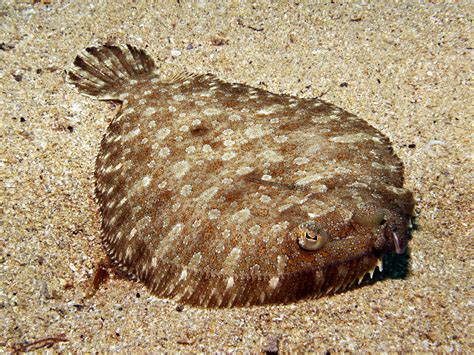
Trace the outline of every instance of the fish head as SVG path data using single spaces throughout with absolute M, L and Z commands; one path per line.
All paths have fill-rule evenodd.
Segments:
M 354 281 L 361 278 L 367 273 L 372 274 L 377 265 L 381 271 L 383 255 L 389 253 L 403 254 L 407 247 L 410 228 L 410 218 L 405 216 L 398 210 L 392 210 L 378 206 L 365 206 L 349 214 L 344 215 L 341 211 L 334 211 L 304 221 L 295 225 L 287 233 L 287 247 L 297 250 L 294 257 L 288 267 L 288 271 L 305 269 L 321 275 L 321 280 L 317 280 L 320 289 L 335 290 L 348 286 Z

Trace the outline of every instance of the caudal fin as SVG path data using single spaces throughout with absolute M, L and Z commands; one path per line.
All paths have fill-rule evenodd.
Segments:
M 71 67 L 68 71 L 67 80 L 78 88 L 81 93 L 103 100 L 110 100 L 119 99 L 121 93 L 126 92 L 128 84 L 133 80 L 142 80 L 154 75 L 155 65 L 154 61 L 142 50 L 129 45 L 123 46 L 115 46 L 105 45 L 103 46 L 85 48 L 75 59 Z

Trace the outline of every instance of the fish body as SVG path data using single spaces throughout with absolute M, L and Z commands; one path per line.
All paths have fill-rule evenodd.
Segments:
M 380 265 L 384 253 L 405 251 L 413 202 L 412 193 L 403 188 L 403 166 L 386 137 L 366 122 L 335 106 L 318 99 L 306 99 L 276 94 L 242 84 L 225 82 L 212 75 L 180 74 L 165 82 L 154 63 L 145 52 L 130 46 L 89 47 L 77 57 L 67 79 L 83 93 L 104 100 L 122 101 L 122 106 L 103 137 L 96 163 L 96 195 L 102 217 L 103 243 L 109 256 L 123 268 L 143 282 L 157 295 L 200 307 L 227 307 L 289 302 L 309 296 L 313 297 L 345 289 Z

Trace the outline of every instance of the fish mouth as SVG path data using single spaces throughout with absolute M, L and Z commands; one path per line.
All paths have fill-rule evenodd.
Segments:
M 413 218 L 409 218 L 405 223 L 398 223 L 391 225 L 387 224 L 384 229 L 384 233 L 385 241 L 388 250 L 385 252 L 393 252 L 397 254 L 402 254 L 406 252 L 408 244 L 408 239 L 411 232 L 413 228 L 412 219 Z

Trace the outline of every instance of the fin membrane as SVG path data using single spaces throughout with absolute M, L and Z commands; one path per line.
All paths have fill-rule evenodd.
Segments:
M 71 67 L 68 71 L 67 78 L 68 82 L 74 85 L 79 89 L 81 93 L 104 100 L 110 100 L 119 99 L 120 94 L 127 91 L 127 85 L 134 80 L 142 80 L 154 75 L 155 65 L 154 61 L 142 50 L 129 45 L 123 46 L 117 46 L 105 45 L 103 46 L 86 48 L 76 57 Z

